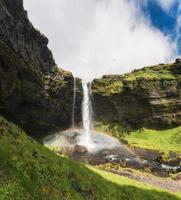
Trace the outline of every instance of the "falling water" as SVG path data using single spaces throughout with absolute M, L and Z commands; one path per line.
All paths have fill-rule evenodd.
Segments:
M 86 81 L 82 81 L 83 94 L 82 111 L 83 126 L 84 130 L 84 139 L 83 143 L 88 146 L 89 145 L 91 144 L 91 130 L 92 114 L 92 106 L 90 96 L 90 87 L 89 87 L 87 82 Z
M 82 81 L 83 98 L 82 103 L 82 113 L 83 129 L 68 129 L 68 130 L 55 133 L 53 136 L 49 136 L 43 140 L 44 145 L 48 147 L 52 147 L 54 149 L 59 151 L 60 146 L 61 147 L 66 148 L 66 147 L 74 149 L 78 145 L 81 145 L 87 148 L 88 152 L 94 152 L 100 151 L 106 149 L 114 149 L 120 147 L 120 143 L 117 139 L 113 138 L 112 137 L 101 133 L 94 130 L 92 126 L 92 101 L 91 103 L 92 98 L 91 83 L 87 83 L 86 81 Z M 74 79 L 74 92 L 73 96 L 72 117 L 72 126 L 73 128 L 75 124 L 74 120 L 75 116 L 75 112 L 76 90 L 76 79 Z
M 74 129 L 75 125 L 75 107 L 76 93 L 76 79 L 74 76 L 74 81 L 73 84 L 74 84 L 73 88 L 74 86 L 73 91 L 73 98 L 72 111 L 72 126 Z

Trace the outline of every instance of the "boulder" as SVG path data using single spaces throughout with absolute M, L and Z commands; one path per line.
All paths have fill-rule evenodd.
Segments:
M 108 155 L 105 157 L 106 161 L 112 162 L 116 162 L 116 163 L 120 162 L 120 157 L 117 155 Z
M 138 158 L 127 158 L 125 161 L 125 165 L 128 167 L 132 167 L 136 169 L 144 169 L 144 163 Z
M 74 150 L 75 152 L 83 154 L 83 153 L 87 153 L 88 151 L 87 147 L 82 145 L 76 145 L 74 148 Z

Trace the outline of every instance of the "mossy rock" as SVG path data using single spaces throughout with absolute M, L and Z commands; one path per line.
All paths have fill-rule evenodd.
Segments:
M 95 121 L 110 124 L 115 123 L 120 124 L 125 127 L 138 128 L 144 127 L 158 129 L 163 129 L 175 127 L 181 125 L 180 110 L 180 104 L 181 86 L 180 82 L 181 76 L 181 67 L 176 61 L 175 63 L 158 65 L 149 67 L 145 67 L 127 74 L 121 75 L 108 75 L 101 77 L 103 78 L 93 80 L 92 84 L 92 88 L 94 113 L 94 117 Z

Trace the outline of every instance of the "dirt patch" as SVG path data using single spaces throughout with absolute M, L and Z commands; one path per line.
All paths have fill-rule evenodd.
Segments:
M 140 175 L 136 175 L 130 172 L 119 172 L 115 170 L 106 170 L 108 171 L 116 174 L 122 176 L 130 178 L 138 181 L 144 183 L 149 184 L 153 186 L 156 186 L 160 188 L 165 189 L 172 192 L 181 192 L 181 180 L 175 180 L 169 179 L 163 178 L 165 179 L 155 177 L 153 176 L 148 176 Z

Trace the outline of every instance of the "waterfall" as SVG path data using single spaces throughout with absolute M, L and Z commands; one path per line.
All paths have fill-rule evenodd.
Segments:
M 76 94 L 76 79 L 77 78 L 73 77 L 74 81 L 73 79 L 73 98 L 72 111 L 72 128 L 74 128 L 75 124 L 75 108 Z
M 91 93 L 90 86 L 86 81 L 82 81 L 83 94 L 82 109 L 82 116 L 84 132 L 84 144 L 89 145 L 90 145 L 91 141 L 91 130 L 92 114 L 92 107 L 90 95 Z

